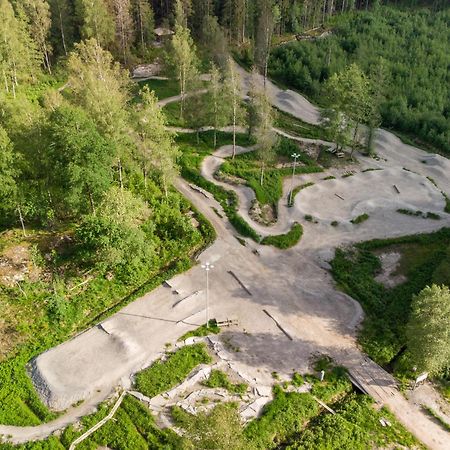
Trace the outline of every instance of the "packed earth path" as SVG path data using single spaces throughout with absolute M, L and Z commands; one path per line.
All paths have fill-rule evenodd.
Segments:
M 207 193 L 198 191 L 182 179 L 177 179 L 176 186 L 214 226 L 218 236 L 215 242 L 199 256 L 199 263 L 209 262 L 215 265 L 210 274 L 210 316 L 219 320 L 236 319 L 239 324 L 220 333 L 219 338 L 241 351 L 233 353 L 234 362 L 263 385 L 272 382 L 272 371 L 288 377 L 294 372 L 308 372 L 311 355 L 319 353 L 329 355 L 349 370 L 351 377 L 381 405 L 386 405 L 409 430 L 430 449 L 447 449 L 450 435 L 417 406 L 409 403 L 397 389 L 394 378 L 362 353 L 356 344 L 356 332 L 363 315 L 360 305 L 348 296 L 337 290 L 329 271 L 329 263 L 337 246 L 374 238 L 384 238 L 431 231 L 450 225 L 450 215 L 443 212 L 444 200 L 441 191 L 450 193 L 450 161 L 404 144 L 391 133 L 378 129 L 375 145 L 379 160 L 358 156 L 360 164 L 354 176 L 344 178 L 334 169 L 335 180 L 322 180 L 330 173 L 297 176 L 296 184 L 314 180 L 315 184 L 299 193 L 292 208 L 287 208 L 286 201 L 290 180 L 285 180 L 283 197 L 280 201 L 278 223 L 269 229 L 250 221 L 247 202 L 251 194 L 242 186 L 225 186 L 238 192 L 240 201 L 239 212 L 262 234 L 273 234 L 287 230 L 295 219 L 303 224 L 304 234 L 299 244 L 288 250 L 279 250 L 247 240 L 244 247 L 236 238 L 237 233 L 229 223 L 219 204 Z M 205 273 L 199 264 L 188 271 L 175 277 L 96 326 L 37 357 L 31 364 L 34 383 L 45 403 L 56 410 L 70 409 L 54 422 L 32 427 L 0 426 L 0 433 L 17 443 L 44 438 L 87 413 L 118 386 L 130 387 L 132 374 L 150 364 L 164 353 L 167 343 L 174 343 L 183 333 L 205 323 Z M 286 95 L 274 85 L 270 85 L 274 98 L 283 99 L 283 107 L 296 104 L 289 113 L 307 122 L 313 122 L 320 112 L 297 93 Z M 215 183 L 214 172 L 232 149 L 226 146 L 204 160 L 201 173 Z M 396 209 L 406 207 L 440 213 L 441 220 L 431 220 L 399 214 Z M 371 217 L 365 222 L 355 226 L 349 220 L 364 211 Z M 304 222 L 304 214 L 314 215 L 317 223 Z M 329 226 L 332 220 L 339 220 L 339 227 Z M 304 115 L 300 106 L 304 103 L 308 105 Z M 70 406 L 83 399 L 79 407 Z

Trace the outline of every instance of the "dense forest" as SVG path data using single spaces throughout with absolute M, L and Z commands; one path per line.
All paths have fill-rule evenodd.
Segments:
M 450 21 L 450 9 L 435 12 L 424 9 L 413 11 L 383 7 L 372 11 L 342 16 L 331 21 L 332 35 L 324 39 L 296 42 L 273 49 L 269 65 L 269 73 L 287 85 L 292 86 L 319 102 L 325 102 L 327 94 L 327 81 L 332 74 L 341 72 L 347 65 L 355 63 L 378 84 L 382 85 L 383 97 L 380 107 L 382 122 L 385 126 L 419 137 L 442 151 L 450 153 L 450 74 L 448 70 L 450 63 L 448 25 Z

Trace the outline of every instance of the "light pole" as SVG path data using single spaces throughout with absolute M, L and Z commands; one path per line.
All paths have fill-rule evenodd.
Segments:
M 209 310 L 208 312 L 209 304 L 209 271 L 214 268 L 214 265 L 213 265 L 208 262 L 207 262 L 201 266 L 205 271 L 206 273 L 206 325 L 208 329 L 209 327 Z
M 291 180 L 291 184 L 288 202 L 288 206 L 291 205 L 292 201 L 293 190 L 293 186 L 295 171 L 297 158 L 301 155 L 300 154 L 294 153 L 290 156 L 295 159 L 294 160 L 292 175 Z

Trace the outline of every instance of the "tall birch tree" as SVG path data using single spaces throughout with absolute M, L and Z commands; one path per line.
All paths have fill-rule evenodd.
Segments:
M 230 56 L 228 59 L 226 79 L 225 80 L 223 101 L 228 102 L 230 114 L 229 121 L 233 127 L 233 141 L 232 158 L 234 159 L 236 152 L 236 132 L 238 123 L 243 120 L 243 110 L 241 102 L 241 81 L 239 73 L 237 72 L 235 63 Z
M 150 167 L 156 169 L 160 177 L 162 186 L 166 197 L 167 197 L 169 187 L 173 182 L 178 174 L 178 168 L 176 163 L 179 153 L 174 141 L 173 136 L 166 128 L 166 120 L 164 115 L 158 105 L 158 100 L 153 91 L 152 92 L 146 86 L 141 92 L 142 103 L 136 106 L 135 117 L 136 142 L 139 153 L 139 159 L 141 159 L 145 185 L 147 182 L 147 175 Z
M 133 40 L 134 30 L 134 25 L 131 13 L 131 7 L 130 0 L 113 0 L 116 28 L 116 41 L 118 44 L 124 63 L 127 63 L 129 51 Z
M 212 64 L 210 75 L 211 77 L 208 89 L 208 100 L 209 104 L 208 111 L 208 116 L 212 118 L 212 123 L 214 131 L 213 145 L 216 149 L 217 141 L 217 129 L 227 125 L 227 122 L 230 115 L 230 106 L 227 101 L 223 102 L 223 94 L 225 90 L 225 86 L 222 79 L 222 75 L 216 65 Z
M 189 31 L 187 28 L 177 24 L 175 29 L 175 33 L 172 39 L 171 48 L 172 63 L 175 69 L 179 83 L 181 100 L 180 101 L 180 118 L 183 119 L 183 115 L 188 82 L 196 77 L 198 73 L 197 67 L 198 63 L 195 46 Z

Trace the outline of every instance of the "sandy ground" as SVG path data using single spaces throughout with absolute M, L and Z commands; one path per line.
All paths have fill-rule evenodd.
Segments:
M 199 262 L 211 262 L 216 266 L 210 273 L 210 316 L 219 320 L 238 319 L 239 325 L 222 333 L 220 339 L 240 351 L 233 352 L 234 362 L 265 385 L 274 370 L 287 377 L 294 371 L 304 372 L 308 370 L 310 355 L 317 353 L 327 353 L 349 369 L 352 376 L 381 404 L 387 405 L 407 428 L 431 449 L 448 449 L 449 434 L 397 391 L 394 379 L 359 351 L 355 341 L 356 329 L 362 318 L 362 311 L 358 303 L 336 289 L 327 268 L 337 246 L 357 241 L 431 231 L 450 224 L 450 215 L 443 213 L 443 198 L 438 189 L 450 192 L 449 161 L 437 157 L 425 164 L 420 161 L 428 155 L 404 144 L 387 132 L 379 131 L 375 149 L 383 159 L 379 161 L 361 157 L 361 168 L 378 167 L 384 170 L 358 173 L 351 177 L 324 181 L 324 173 L 297 177 L 299 184 L 312 179 L 317 184 L 300 192 L 293 208 L 286 208 L 287 179 L 279 208 L 279 222 L 268 230 L 258 224 L 251 224 L 263 234 L 286 231 L 295 219 L 304 224 L 304 235 L 300 244 L 289 250 L 283 251 L 249 242 L 243 247 L 234 237 L 236 233 L 227 221 L 218 217 L 211 208 L 222 209 L 212 198 L 206 198 L 180 179 L 176 187 L 211 221 L 218 233 L 217 241 L 200 255 Z M 130 386 L 130 375 L 158 358 L 168 342 L 174 343 L 181 334 L 205 322 L 205 273 L 198 265 L 169 281 L 170 286 L 162 286 L 134 302 L 101 324 L 39 356 L 32 364 L 35 384 L 45 402 L 55 409 L 64 409 L 80 399 L 88 399 L 56 421 L 36 427 L 0 427 L 0 433 L 11 435 L 14 442 L 41 438 L 89 411 L 97 399 L 119 385 Z M 427 211 L 438 211 L 443 218 L 439 221 L 401 215 L 394 210 L 406 206 Z M 229 152 L 229 147 L 206 159 L 201 170 L 209 179 Z M 290 94 L 288 104 L 298 104 L 289 111 L 306 121 L 313 121 L 311 105 L 302 109 L 296 95 Z M 241 215 L 247 218 L 249 193 L 239 187 L 226 186 L 238 191 Z M 350 219 L 364 211 L 370 215 L 370 219 L 359 225 L 350 224 Z M 316 214 L 318 223 L 305 222 L 304 214 Z M 278 102 L 283 92 L 271 85 Z M 440 188 L 435 187 L 425 176 L 431 176 Z M 329 225 L 333 219 L 341 222 L 336 228 Z M 400 195 L 392 187 L 394 183 L 399 187 Z M 335 197 L 338 192 L 345 200 Z M 406 172 L 403 166 L 416 173 Z

